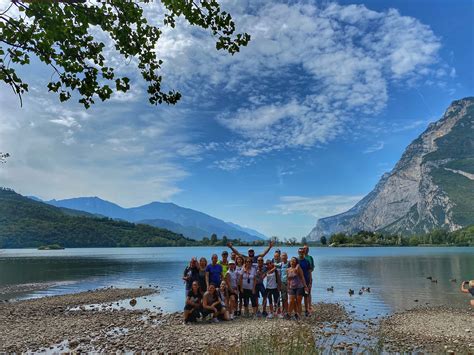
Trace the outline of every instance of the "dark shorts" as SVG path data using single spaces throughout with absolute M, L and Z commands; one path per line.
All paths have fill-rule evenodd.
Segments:
M 256 295 L 257 299 L 259 297 L 265 298 L 266 296 L 266 291 L 265 287 L 263 283 L 261 283 L 256 285 Z
M 193 306 L 186 304 L 184 308 L 184 310 L 189 311 L 193 310 L 195 308 Z
M 268 289 L 267 287 L 266 292 L 266 293 L 269 303 L 277 305 L 279 303 L 280 295 L 280 291 L 279 293 L 278 289 Z
M 202 313 L 205 317 L 206 316 L 213 313 L 213 311 L 205 308 L 202 309 Z M 223 308 L 224 308 L 221 303 L 215 306 L 215 307 L 219 313 Z
M 201 308 L 193 308 L 192 306 L 188 305 L 187 305 L 183 308 L 187 311 L 191 311 L 190 315 L 189 313 L 185 320 L 188 322 L 196 322 L 199 317 L 203 314 L 203 309 Z
M 243 298 L 244 306 L 247 307 L 248 307 L 249 303 L 249 301 L 251 301 L 252 307 L 257 307 L 258 304 L 257 299 L 257 295 L 252 293 L 252 290 L 246 289 L 244 289 L 243 292 Z
M 303 296 L 305 295 L 304 288 L 291 288 L 289 289 L 288 290 L 288 295 L 291 296 Z

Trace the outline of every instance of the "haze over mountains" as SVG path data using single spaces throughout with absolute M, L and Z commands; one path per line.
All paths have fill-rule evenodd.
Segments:
M 319 219 L 317 224 L 308 236 L 308 240 L 318 240 L 323 235 L 327 236 L 338 232 L 353 233 L 361 230 L 378 231 L 408 235 L 427 232 L 437 228 L 442 228 L 452 231 L 474 223 L 474 97 L 470 97 L 453 102 L 440 120 L 432 124 L 416 139 L 408 146 L 399 161 L 391 172 L 384 174 L 374 189 L 351 209 L 341 214 Z
M 217 234 L 219 238 L 225 235 L 229 238 L 239 238 L 246 241 L 253 241 L 267 238 L 264 235 L 254 230 L 245 228 L 233 223 L 226 222 L 201 212 L 179 206 L 173 203 L 153 202 L 142 206 L 131 208 L 124 208 L 114 203 L 95 197 L 79 197 L 70 199 L 43 201 L 49 204 L 60 207 L 83 211 L 94 214 L 136 223 L 148 224 L 153 226 L 167 229 L 193 239 L 200 240 L 204 237 L 210 237 L 213 233 Z

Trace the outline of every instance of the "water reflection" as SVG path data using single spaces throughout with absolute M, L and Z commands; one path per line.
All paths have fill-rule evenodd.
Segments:
M 474 248 L 313 248 L 310 253 L 315 257 L 316 269 L 314 274 L 315 284 L 313 291 L 313 301 L 341 302 L 361 317 L 370 317 L 427 303 L 466 306 L 470 300 L 458 291 L 459 281 L 474 277 Z M 14 295 L 24 297 L 36 297 L 74 292 L 113 285 L 117 287 L 159 286 L 161 293 L 143 302 L 143 307 L 160 307 L 168 312 L 182 309 L 184 293 L 181 277 L 183 269 L 192 256 L 209 256 L 213 253 L 220 253 L 223 248 L 195 248 L 175 248 L 71 249 L 56 251 L 18 250 L 4 250 L 0 255 L 0 290 L 6 285 L 12 285 L 36 282 L 69 281 L 74 283 L 61 284 L 44 290 Z M 371 287 L 371 293 L 357 294 L 361 287 Z M 281 248 L 291 255 L 296 255 L 297 248 Z M 427 280 L 427 275 L 437 279 L 437 284 Z M 354 296 L 348 295 L 349 288 L 356 290 Z M 334 293 L 325 290 L 334 285 Z M 458 279 L 458 283 L 449 282 L 453 278 Z M 2 298 L 11 296 L 3 293 Z

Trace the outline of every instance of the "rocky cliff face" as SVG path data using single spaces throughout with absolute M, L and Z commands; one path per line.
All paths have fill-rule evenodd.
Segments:
M 429 125 L 426 131 L 410 144 L 392 171 L 383 176 L 372 192 L 347 212 L 318 220 L 317 225 L 307 237 L 311 240 L 317 240 L 323 235 L 327 236 L 339 232 L 356 232 L 362 230 L 374 231 L 378 230 L 406 235 L 426 232 L 435 228 L 445 228 L 449 230 L 455 230 L 474 222 L 474 96 L 456 101 L 454 101 L 440 120 Z

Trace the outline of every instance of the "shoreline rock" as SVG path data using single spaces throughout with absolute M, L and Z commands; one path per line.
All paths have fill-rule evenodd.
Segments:
M 385 342 L 387 350 L 395 349 L 398 351 L 413 351 L 422 350 L 436 352 L 465 352 L 470 353 L 474 352 L 474 309 L 470 308 L 454 308 L 447 306 L 437 306 L 435 307 L 419 307 L 409 310 L 393 314 L 383 319 L 380 325 L 380 337 Z

